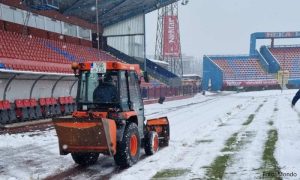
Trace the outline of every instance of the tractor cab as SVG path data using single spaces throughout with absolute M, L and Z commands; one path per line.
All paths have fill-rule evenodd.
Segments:
M 134 106 L 143 106 L 140 100 L 139 81 L 137 74 L 133 71 L 117 70 L 111 70 L 104 73 L 92 73 L 89 71 L 83 71 L 79 73 L 79 77 L 77 97 L 76 99 L 78 107 L 78 110 L 89 111 L 95 111 L 113 109 L 124 112 L 132 110 Z
M 143 134 L 144 126 L 144 112 L 143 103 L 140 91 L 140 81 L 141 75 L 139 66 L 120 63 L 118 62 L 99 62 L 97 63 L 82 63 L 78 65 L 78 70 L 75 69 L 75 73 L 79 80 L 78 84 L 78 88 L 76 101 L 78 109 L 76 110 L 79 112 L 108 112 L 108 117 L 116 117 L 120 114 L 123 114 L 135 112 L 136 114 L 135 118 L 132 118 L 132 121 L 137 121 L 139 132 Z
M 163 117 L 152 119 L 146 121 L 144 115 L 144 107 L 140 91 L 140 85 L 141 71 L 138 65 L 126 64 L 119 62 L 109 61 L 107 62 L 90 62 L 77 64 L 77 63 L 72 64 L 72 68 L 76 77 L 78 78 L 77 96 L 76 98 L 77 110 L 73 113 L 71 118 L 57 118 L 53 119 L 59 142 L 60 154 L 64 155 L 71 153 L 72 157 L 76 163 L 83 165 L 92 164 L 96 162 L 100 153 L 113 156 L 117 165 L 125 167 L 131 166 L 138 161 L 140 154 L 140 148 L 144 147 L 146 154 L 150 155 L 154 153 L 158 150 L 159 145 L 166 146 L 169 141 L 169 123 L 167 118 Z

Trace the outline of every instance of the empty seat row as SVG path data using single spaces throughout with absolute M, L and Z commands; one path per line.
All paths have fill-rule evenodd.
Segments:
M 13 107 L 12 109 L 10 102 L 8 101 L 0 101 L 0 122 L 1 124 L 5 124 L 12 123 L 17 121 L 16 113 L 14 109 Z
M 299 77 L 300 70 L 300 66 L 299 68 L 300 62 L 300 47 L 272 47 L 274 48 L 269 48 L 269 50 L 280 64 L 281 69 L 286 70 L 287 70 L 291 73 L 289 73 L 289 77 L 293 79 L 298 78 L 299 80 L 300 76 Z
M 58 101 L 59 99 L 59 101 L 61 113 L 65 115 L 69 114 L 75 110 L 76 108 L 73 98 L 70 96 L 66 97 L 59 97 Z
M 0 124 L 5 125 L 3 124 L 8 124 L 18 122 L 22 122 L 26 121 L 46 118 L 62 116 L 63 115 L 69 115 L 76 110 L 76 106 L 72 96 L 66 97 L 59 97 L 58 99 L 54 98 L 41 98 L 37 101 L 36 99 L 16 99 L 14 103 L 10 103 L 10 102 L 6 100 L 4 101 L 0 101 Z
M 3 63 L 4 64 L 3 68 L 15 70 L 30 71 L 47 72 L 70 73 L 70 68 L 66 69 L 55 66 L 36 66 L 36 62 L 49 63 L 60 65 L 61 64 L 65 65 L 75 61 L 77 62 L 90 61 L 102 61 L 113 60 L 120 61 L 120 60 L 106 52 L 85 46 L 77 45 L 46 39 L 35 37 L 31 35 L 27 36 L 22 35 L 17 33 L 9 32 L 0 30 L 0 58 L 6 58 L 11 60 L 11 64 Z M 18 64 L 15 60 L 21 60 L 25 62 L 31 62 L 24 65 Z
M 214 63 L 215 63 L 222 69 L 224 74 L 223 77 L 224 80 L 253 80 L 270 79 L 274 79 L 274 77 L 266 72 L 262 67 L 259 62 L 259 58 L 254 58 L 250 57 L 245 59 L 243 59 L 235 58 L 237 59 L 228 58 L 230 59 L 222 58 L 212 58 Z

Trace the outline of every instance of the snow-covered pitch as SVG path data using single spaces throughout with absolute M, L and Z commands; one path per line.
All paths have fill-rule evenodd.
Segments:
M 43 131 L 37 131 L 19 134 L 0 134 L 0 179 L 41 179 L 45 178 L 90 179 L 103 179 L 107 178 L 118 179 L 138 180 L 164 177 L 174 179 L 212 178 L 220 175 L 225 179 L 253 179 L 280 176 L 284 179 L 300 179 L 300 103 L 291 109 L 291 99 L 297 90 L 274 90 L 269 91 L 249 92 L 244 93 L 224 92 L 216 94 L 209 93 L 205 96 L 199 95 L 189 99 L 150 105 L 146 105 L 146 117 L 151 118 L 163 116 L 167 116 L 170 122 L 170 129 L 171 137 L 169 146 L 160 150 L 157 154 L 147 157 L 143 154 L 140 161 L 132 167 L 124 170 L 118 169 L 114 164 L 113 158 L 101 155 L 96 165 L 83 168 L 76 166 L 70 156 L 59 156 L 57 138 L 53 128 Z

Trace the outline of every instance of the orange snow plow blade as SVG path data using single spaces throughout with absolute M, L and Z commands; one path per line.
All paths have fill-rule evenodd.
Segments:
M 146 125 L 148 131 L 156 131 L 159 137 L 160 146 L 168 146 L 168 144 L 170 137 L 169 122 L 167 117 L 162 117 L 158 118 L 152 119 L 147 120 L 147 124 Z
M 114 155 L 116 152 L 116 133 L 117 131 L 115 121 L 110 119 L 101 118 L 97 118 L 90 120 L 83 118 L 57 118 L 53 120 L 56 131 L 58 137 L 60 152 L 61 155 L 65 155 L 69 153 L 76 152 L 97 152 L 110 155 Z

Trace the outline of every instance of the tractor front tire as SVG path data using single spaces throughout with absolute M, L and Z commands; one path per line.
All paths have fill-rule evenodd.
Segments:
M 159 140 L 158 135 L 155 131 L 151 131 L 146 135 L 145 139 L 145 143 L 144 148 L 146 155 L 152 155 L 156 153 L 158 151 L 159 147 Z
M 71 155 L 73 159 L 75 162 L 76 163 L 83 166 L 91 165 L 96 163 L 98 159 L 99 155 L 99 153 L 96 153 L 88 152 L 86 153 L 71 153 Z
M 117 143 L 117 151 L 114 157 L 115 163 L 119 166 L 123 168 L 129 167 L 136 163 L 139 159 L 140 155 L 140 138 L 137 125 L 134 123 L 130 123 L 125 128 L 123 136 L 122 141 Z

